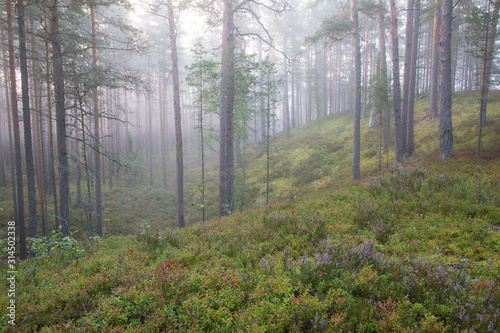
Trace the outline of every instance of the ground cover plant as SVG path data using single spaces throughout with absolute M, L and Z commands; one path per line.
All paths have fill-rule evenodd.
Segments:
M 500 232 L 500 183 L 490 175 L 468 175 L 446 172 L 438 173 L 415 166 L 393 168 L 381 175 L 352 186 L 313 194 L 300 200 L 273 204 L 261 209 L 238 213 L 228 218 L 212 221 L 182 230 L 159 230 L 146 226 L 136 236 L 113 237 L 103 242 L 82 243 L 79 260 L 56 251 L 20 264 L 17 316 L 19 331 L 83 331 L 87 332 L 120 331 L 136 332 L 167 331 L 197 332 L 206 331 L 316 332 L 320 331 L 405 332 L 500 331 Z M 2 324 L 6 324 L 7 317 L 2 316 Z
M 275 142 L 275 154 L 296 163 L 283 163 L 284 171 L 276 166 L 272 204 L 261 207 L 258 199 L 247 209 L 223 219 L 194 224 L 183 230 L 165 228 L 160 212 L 149 220 L 140 219 L 133 226 L 134 235 L 90 239 L 63 239 L 56 230 L 47 241 L 32 243 L 37 256 L 18 265 L 16 331 L 24 332 L 310 332 L 500 332 L 500 178 L 498 118 L 500 114 L 493 101 L 490 121 L 485 128 L 486 135 L 483 158 L 477 159 L 470 150 L 475 135 L 463 123 L 474 127 L 473 109 L 467 96 L 459 95 L 456 138 L 460 147 L 452 159 L 434 158 L 437 143 L 431 139 L 437 125 L 424 119 L 424 103 L 418 105 L 417 155 L 402 166 L 384 167 L 382 174 L 377 171 L 376 143 L 365 144 L 362 168 L 368 177 L 350 184 L 342 181 L 348 174 L 349 164 L 339 162 L 350 148 L 339 129 L 349 117 L 342 113 L 309 128 L 302 127 L 290 140 L 281 139 Z M 113 207 L 121 213 L 109 214 L 108 235 L 119 234 L 115 228 L 131 202 L 137 202 L 133 209 L 140 209 L 147 197 L 158 209 L 170 196 L 151 186 L 125 197 L 115 192 Z M 252 148 L 247 169 L 247 187 L 258 193 L 263 171 L 258 148 Z M 0 283 L 0 303 L 6 305 L 8 285 Z M 312 159 L 322 159 L 320 164 L 310 164 L 314 175 L 306 177 L 305 168 Z M 7 324 L 9 318 L 2 313 L 0 331 L 14 331 Z M 6 282 L 6 262 L 0 262 L 0 278 Z M 367 141 L 375 134 L 367 130 L 362 133 Z M 336 169 L 337 175 L 326 174 L 326 168 Z

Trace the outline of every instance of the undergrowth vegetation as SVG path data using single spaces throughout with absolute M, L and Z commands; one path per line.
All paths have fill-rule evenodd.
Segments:
M 18 330 L 26 331 L 60 332 L 64 331 L 87 332 L 119 331 L 136 332 L 172 331 L 187 332 L 217 331 L 228 332 L 337 332 L 341 331 L 378 332 L 494 332 L 500 329 L 500 182 L 479 169 L 473 176 L 450 172 L 435 173 L 418 166 L 392 168 L 383 174 L 348 187 L 313 194 L 300 200 L 273 204 L 261 209 L 237 213 L 228 218 L 195 225 L 183 230 L 159 229 L 144 225 L 135 236 L 111 238 L 105 241 L 81 244 L 84 255 L 77 261 L 52 253 L 20 263 L 17 300 Z M 8 317 L 3 316 L 1 325 L 6 325 Z M 3 301 L 7 293 L 2 290 L 0 297 Z
M 352 134 L 347 129 L 352 119 L 345 112 L 295 130 L 292 138 L 273 141 L 272 204 L 260 206 L 264 177 L 263 156 L 258 147 L 248 148 L 245 186 L 248 209 L 221 220 L 194 223 L 183 231 L 164 226 L 176 218 L 165 203 L 174 197 L 171 191 L 149 186 L 138 186 L 127 192 L 120 185 L 104 193 L 109 202 L 105 216 L 106 239 L 76 240 L 54 232 L 48 240 L 32 240 L 32 259 L 19 263 L 16 288 L 16 330 L 22 332 L 409 332 L 499 332 L 500 328 L 500 142 L 498 102 L 491 102 L 485 129 L 483 158 L 473 157 L 476 102 L 470 94 L 457 94 L 454 105 L 457 145 L 455 157 L 443 160 L 437 157 L 437 125 L 425 120 L 424 101 L 417 104 L 416 155 L 403 166 L 384 166 L 382 174 L 378 172 L 377 133 L 363 129 L 362 173 L 366 178 L 348 185 Z M 207 183 L 210 192 L 216 191 L 216 167 L 209 165 Z M 0 283 L 0 303 L 6 305 L 8 284 Z M 197 168 L 188 172 L 193 192 L 197 187 Z M 9 332 L 8 316 L 0 316 L 0 331 Z M 194 205 L 186 210 L 193 222 L 201 211 Z M 6 262 L 0 263 L 0 279 L 7 281 Z M 208 210 L 216 211 L 215 199 L 208 197 Z M 108 236 L 133 230 L 134 236 Z M 138 211 L 133 220 L 128 214 Z

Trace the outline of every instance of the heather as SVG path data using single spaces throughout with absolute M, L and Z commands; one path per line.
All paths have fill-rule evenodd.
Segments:
M 199 332 L 204 331 L 343 332 L 494 332 L 500 330 L 500 255 L 500 203 L 498 178 L 478 172 L 470 176 L 457 173 L 438 173 L 416 166 L 392 168 L 381 175 L 356 184 L 235 214 L 230 217 L 192 226 L 183 230 L 159 229 L 145 225 L 133 236 L 112 237 L 104 241 L 77 242 L 78 252 L 68 245 L 20 264 L 18 304 L 19 330 L 52 332 L 73 331 L 97 332 L 108 331 L 148 332 L 157 331 Z

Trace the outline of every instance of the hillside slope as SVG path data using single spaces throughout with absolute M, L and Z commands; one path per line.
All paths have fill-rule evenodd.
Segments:
M 499 160 L 500 114 L 497 102 L 493 103 L 486 128 L 484 158 L 474 157 L 475 106 L 468 108 L 469 98 L 464 94 L 461 110 L 455 112 L 456 156 L 445 160 L 435 157 L 437 147 L 436 124 L 423 119 L 424 102 L 418 107 L 417 154 L 402 167 L 390 167 L 378 175 L 375 133 L 363 132 L 362 179 L 350 184 L 349 132 L 345 130 L 337 136 L 344 143 L 337 149 L 328 133 L 334 133 L 350 121 L 348 115 L 335 115 L 321 123 L 320 135 L 317 122 L 289 140 L 281 139 L 275 142 L 276 161 L 273 178 L 273 205 L 237 212 L 228 218 L 195 224 L 181 231 L 144 226 L 136 236 L 112 237 L 101 242 L 80 243 L 53 238 L 50 256 L 40 243 L 40 257 L 19 264 L 16 282 L 16 330 L 54 332 L 202 332 L 417 332 L 500 331 L 500 165 Z M 263 170 L 261 158 L 249 159 L 246 172 L 248 189 L 261 186 Z M 0 304 L 9 304 L 8 284 L 0 286 Z M 2 314 L 0 325 L 3 331 L 12 331 L 7 314 Z M 7 265 L 0 263 L 0 279 L 7 279 Z M 320 157 L 315 150 L 320 150 L 323 163 L 313 164 Z M 284 159 L 289 159 L 279 168 L 275 167 Z
M 351 177 L 352 149 L 352 116 L 350 112 L 344 112 L 326 117 L 312 123 L 293 130 L 290 140 L 281 135 L 272 143 L 271 150 L 272 167 L 271 177 L 272 189 L 271 198 L 281 200 L 320 189 L 330 188 L 336 185 L 349 183 Z M 477 144 L 477 123 L 479 104 L 478 98 L 474 92 L 456 93 L 453 102 L 454 149 L 456 159 L 475 156 Z M 421 99 L 415 103 L 415 154 L 412 158 L 404 160 L 406 164 L 426 164 L 428 159 L 438 155 L 439 119 L 429 122 L 427 113 L 428 99 Z M 488 107 L 488 121 L 483 130 L 483 157 L 487 159 L 495 159 L 500 157 L 500 91 L 493 91 Z M 379 129 L 368 129 L 368 119 L 361 119 L 361 178 L 378 174 L 379 155 Z M 262 190 L 265 194 L 265 154 L 259 150 L 251 152 L 246 171 L 247 186 L 252 192 L 251 197 L 255 199 Z M 394 150 L 391 146 L 388 153 L 382 150 L 382 169 L 387 170 L 394 162 Z M 440 163 L 435 158 L 434 162 Z
M 352 115 L 347 111 L 322 118 L 311 123 L 292 129 L 290 139 L 279 134 L 271 141 L 271 181 L 270 202 L 277 202 L 350 183 L 352 154 Z M 102 186 L 104 236 L 123 235 L 134 233 L 145 223 L 157 227 L 176 227 L 175 159 L 171 158 L 168 166 L 167 189 L 162 188 L 161 161 L 156 158 L 153 170 L 155 182 L 153 186 L 149 185 L 147 162 L 141 155 L 134 155 L 131 165 L 131 185 L 127 184 L 126 169 L 122 170 L 123 177 L 114 180 L 113 189 L 107 183 Z M 237 161 L 235 185 L 235 207 L 239 211 L 266 205 L 266 154 L 262 145 L 254 144 L 245 149 L 243 156 L 245 163 L 244 173 L 241 161 Z M 453 106 L 455 156 L 452 160 L 457 161 L 465 157 L 474 158 L 477 141 L 477 118 L 479 103 L 475 93 L 456 93 Z M 428 101 L 422 98 L 415 106 L 415 136 L 416 153 L 414 157 L 405 160 L 406 164 L 426 165 L 443 162 L 437 158 L 439 120 L 428 122 L 425 110 L 428 106 Z M 196 148 L 188 145 L 186 149 L 185 196 L 187 225 L 199 222 L 202 218 L 199 189 L 201 173 Z M 483 131 L 484 159 L 497 158 L 500 154 L 500 91 L 492 91 L 488 111 L 488 122 Z M 361 178 L 378 175 L 378 157 L 379 133 L 377 129 L 368 130 L 368 119 L 361 119 Z M 206 167 L 207 218 L 218 218 L 218 162 L 209 162 Z M 73 205 L 71 209 L 71 227 L 76 236 L 85 234 L 86 226 L 84 210 Z M 13 217 L 10 188 L 0 188 L 0 208 L 5 209 L 0 214 L 10 221 Z M 391 146 L 388 153 L 382 152 L 382 170 L 387 171 L 394 161 L 394 151 Z M 76 189 L 72 180 L 71 196 L 75 205 Z M 53 215 L 51 198 L 47 198 L 49 213 Z M 209 160 L 218 160 L 216 154 L 208 152 Z M 430 157 L 433 162 L 426 162 Z

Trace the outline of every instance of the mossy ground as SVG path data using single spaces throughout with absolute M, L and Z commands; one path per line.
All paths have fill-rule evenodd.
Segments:
M 19 263 L 16 295 L 18 331 L 73 332 L 97 332 L 110 331 L 146 332 L 161 331 L 198 332 L 204 331 L 279 332 L 355 331 L 364 332 L 444 332 L 500 330 L 500 169 L 499 96 L 496 91 L 492 96 L 485 133 L 483 158 L 475 157 L 475 125 L 477 101 L 472 94 L 457 94 L 453 108 L 463 108 L 455 113 L 455 156 L 447 159 L 437 158 L 437 121 L 428 122 L 424 113 L 425 101 L 417 103 L 416 154 L 402 167 L 385 167 L 381 175 L 378 170 L 378 134 L 368 131 L 363 119 L 362 179 L 350 184 L 350 117 L 346 114 L 335 115 L 304 128 L 290 139 L 278 138 L 273 144 L 272 204 L 261 208 L 258 197 L 253 196 L 248 209 L 223 219 L 194 224 L 183 230 L 167 229 L 160 223 L 139 231 L 135 236 L 112 236 L 101 243 L 79 242 L 84 254 L 77 259 L 65 251 L 55 251 L 49 256 Z M 248 150 L 246 187 L 250 193 L 260 193 L 265 183 L 263 156 L 256 147 Z M 132 191 L 123 202 L 136 203 L 135 210 L 151 200 L 159 210 L 168 195 L 158 189 L 144 187 L 141 192 Z M 2 304 L 7 302 L 6 283 L 0 289 Z M 7 331 L 7 316 L 2 316 L 0 325 Z M 5 280 L 6 267 L 2 266 L 0 278 Z

